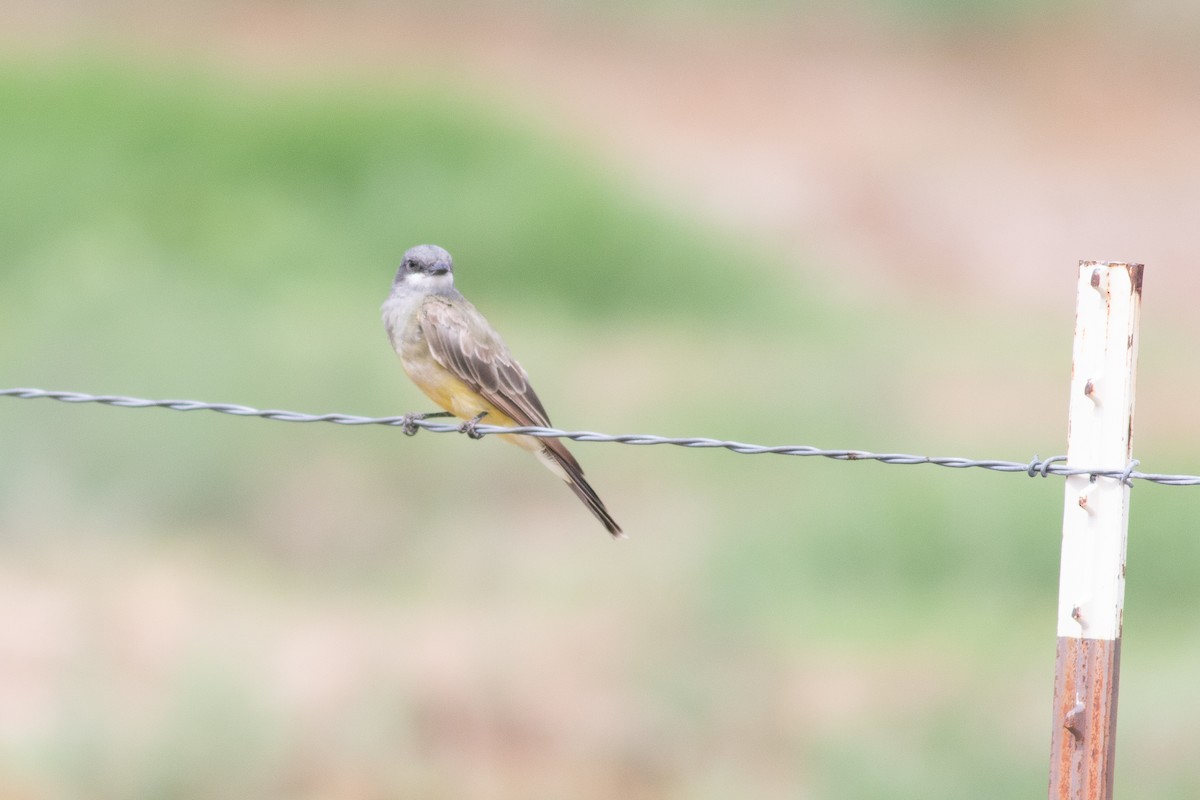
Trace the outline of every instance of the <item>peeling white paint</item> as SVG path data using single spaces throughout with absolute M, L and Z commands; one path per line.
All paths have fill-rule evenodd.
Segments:
M 1079 268 L 1077 311 L 1069 416 L 1067 462 L 1072 467 L 1124 469 L 1132 456 L 1131 423 L 1133 412 L 1141 290 L 1141 265 L 1082 261 Z M 1058 636 L 1112 640 L 1120 638 L 1124 595 L 1124 581 L 1130 488 L 1117 479 L 1080 475 L 1066 478 L 1058 621 Z

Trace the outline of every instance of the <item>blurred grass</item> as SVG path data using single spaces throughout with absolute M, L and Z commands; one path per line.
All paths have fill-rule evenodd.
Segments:
M 620 198 L 596 165 L 585 163 L 528 129 L 439 89 L 386 90 L 377 86 L 256 88 L 185 72 L 150 75 L 100 62 L 32 71 L 10 65 L 0 76 L 0 103 L 14 112 L 0 133 L 6 186 L 1 229 L 9 265 L 6 284 L 54 267 L 94 292 L 111 284 L 98 269 L 120 257 L 127 270 L 142 270 L 249 300 L 278 296 L 319 279 L 326 294 L 340 282 L 380 281 L 381 264 L 395 262 L 410 241 L 441 241 L 456 254 L 474 290 L 513 302 L 550 301 L 579 315 L 630 314 L 743 316 L 747 303 L 770 301 L 751 281 L 729 284 L 725 265 L 746 270 L 760 254 L 723 249 L 692 227 L 661 225 L 662 214 Z M 61 258 L 91 254 L 92 271 Z M 48 240 L 68 253 L 49 251 Z
M 11 65 L 0 72 L 0 105 L 13 111 L 0 133 L 0 241 L 4 241 L 0 290 L 10 301 L 0 329 L 0 367 L 24 383 L 89 385 L 102 391 L 240 398 L 239 402 L 362 407 L 362 398 L 397 396 L 397 372 L 374 356 L 387 349 L 376 314 L 401 253 L 415 242 L 434 241 L 449 247 L 458 259 L 461 287 L 491 308 L 545 306 L 571 329 L 591 330 L 620 317 L 647 317 L 666 323 L 704 316 L 723 326 L 746 318 L 760 324 L 783 307 L 764 286 L 762 254 L 717 245 L 713 237 L 620 197 L 599 170 L 518 124 L 438 89 L 256 87 L 184 71 L 156 74 L 101 61 L 43 68 Z M 190 450 L 187 463 L 148 447 L 149 437 L 131 443 L 162 483 L 150 495 L 167 499 L 192 471 L 208 479 L 187 482 L 182 503 L 198 508 L 237 491 L 217 465 L 225 457 L 202 434 L 178 441 Z M 79 473 L 105 479 L 97 461 L 111 446 L 102 432 L 81 457 L 96 459 Z M 373 410 L 397 411 L 394 401 Z
M 509 450 L 452 438 L 238 420 L 5 400 L 0 411 L 0 529 L 14 631 L 25 603 L 64 638 L 26 677 L 50 698 L 31 724 L 0 721 L 0 768 L 43 790 L 30 796 L 78 796 L 85 786 L 112 797 L 375 797 L 419 789 L 425 797 L 757 796 L 1010 797 L 1044 790 L 1062 484 L 1023 476 L 608 446 L 576 448 L 633 540 L 614 548 L 563 490 Z M 376 315 L 400 252 L 417 241 L 438 241 L 456 254 L 460 283 L 520 353 L 560 425 L 1017 458 L 1058 432 L 1065 403 L 1044 389 L 1065 374 L 1070 330 L 969 310 L 882 308 L 841 302 L 821 277 L 631 196 L 592 158 L 479 100 L 437 87 L 255 85 L 223 76 L 102 61 L 0 67 L 0 253 L 0 383 L 373 414 L 422 408 L 391 356 Z M 1154 757 L 1200 705 L 1181 679 L 1196 656 L 1177 647 L 1197 627 L 1188 490 L 1145 487 L 1135 493 L 1128 618 L 1137 638 L 1125 650 L 1119 783 L 1182 799 L 1200 790 L 1185 758 Z M 987 402 L 989 384 L 1017 385 L 1029 408 Z

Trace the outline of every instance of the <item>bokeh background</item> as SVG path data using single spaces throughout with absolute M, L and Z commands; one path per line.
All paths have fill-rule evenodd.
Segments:
M 1192 4 L 873 0 L 845 3 L 623 2 L 101 2 L 8 0 L 0 13 L 0 384 L 387 416 L 429 407 L 402 375 L 377 316 L 402 251 L 432 241 L 455 253 L 459 282 L 520 356 L 559 426 L 1023 460 L 1063 450 L 1077 259 L 1147 263 L 1136 451 L 1146 469 L 1197 473 L 1197 221 L 1200 217 L 1200 15 Z M 458 437 L 0 399 L 0 796 L 25 800 L 88 798 L 1010 798 L 1042 795 L 1048 768 L 1062 481 L 1053 478 L 597 444 L 574 447 L 630 540 L 614 543 L 564 487 L 515 449 Z M 1199 794 L 1200 629 L 1195 489 L 1138 485 L 1133 496 L 1116 786 L 1119 796 L 1191 799 Z

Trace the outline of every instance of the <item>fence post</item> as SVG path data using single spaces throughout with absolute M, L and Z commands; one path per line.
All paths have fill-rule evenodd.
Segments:
M 1057 645 L 1049 800 L 1110 800 L 1112 792 L 1130 486 L 1119 479 L 1080 476 L 1066 478 L 1057 632 Z M 1080 261 L 1068 431 L 1067 465 L 1119 469 L 1129 462 L 1132 452 L 1132 425 L 1143 265 Z

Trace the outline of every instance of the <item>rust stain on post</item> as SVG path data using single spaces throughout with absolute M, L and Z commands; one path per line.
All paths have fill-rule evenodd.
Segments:
M 1120 641 L 1060 637 L 1057 644 L 1053 739 L 1049 798 L 1099 798 L 1111 800 L 1112 791 L 1119 678 Z M 1081 702 L 1085 710 L 1078 709 Z
M 1140 295 L 1142 292 L 1142 284 L 1144 265 L 1140 263 L 1131 263 L 1126 265 L 1128 269 L 1134 293 Z

